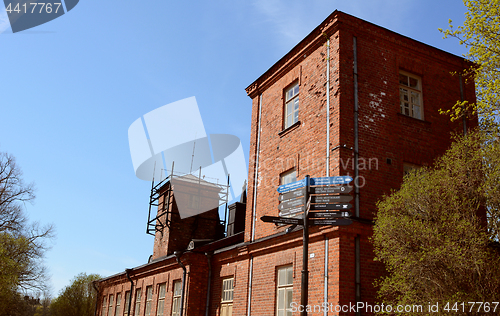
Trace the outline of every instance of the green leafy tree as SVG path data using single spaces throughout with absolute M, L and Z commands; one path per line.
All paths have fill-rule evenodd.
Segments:
M 42 227 L 38 222 L 29 222 L 24 212 L 24 205 L 34 201 L 34 184 L 25 184 L 22 178 L 22 173 L 13 156 L 6 153 L 0 153 L 0 315 L 19 315 L 14 312 L 21 304 L 18 299 L 31 292 L 43 291 L 47 289 L 47 277 L 45 268 L 43 264 L 43 256 L 48 247 L 48 242 L 53 236 L 53 228 L 49 226 Z
M 57 298 L 53 300 L 50 306 L 50 312 L 52 316 L 94 316 L 97 293 L 93 287 L 92 282 L 103 278 L 99 275 L 95 274 L 88 275 L 84 273 L 81 273 L 74 278 L 71 282 L 71 284 L 61 291 L 61 293 Z
M 446 111 L 454 120 L 463 116 L 465 111 L 471 110 L 478 113 L 487 122 L 499 114 L 500 108 L 500 2 L 488 0 L 464 0 L 464 3 L 468 10 L 464 24 L 455 30 L 450 19 L 449 24 L 449 29 L 446 30 L 438 29 L 444 33 L 444 37 L 453 37 L 458 39 L 462 45 L 466 45 L 469 50 L 464 57 L 475 64 L 464 72 L 466 78 L 474 79 L 476 87 L 477 101 L 474 105 L 466 102 L 457 102 L 452 110 Z
M 442 158 L 438 160 L 433 168 L 421 168 L 406 176 L 400 190 L 382 199 L 378 204 L 378 211 L 372 240 L 375 248 L 376 258 L 385 264 L 388 274 L 378 282 L 381 301 L 390 304 L 426 304 L 439 302 L 442 308 L 448 302 L 497 301 L 500 290 L 500 249 L 494 246 L 499 236 L 498 223 L 500 208 L 500 154 L 499 133 L 489 134 L 476 132 L 457 140 Z

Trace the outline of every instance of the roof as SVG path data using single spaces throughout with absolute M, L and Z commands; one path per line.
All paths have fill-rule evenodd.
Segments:
M 408 37 L 395 32 L 362 19 L 356 17 L 338 10 L 335 10 L 320 24 L 303 39 L 259 77 L 251 84 L 246 89 L 247 93 L 251 98 L 255 97 L 255 92 L 259 90 L 260 86 L 274 74 L 283 68 L 287 68 L 288 65 L 293 66 L 298 62 L 300 57 L 308 54 L 309 51 L 316 49 L 318 45 L 324 43 L 325 39 L 324 34 L 333 34 L 344 20 L 353 19 L 360 24 L 363 23 L 373 26 L 379 29 L 390 33 L 396 37 L 412 41 L 421 45 L 425 46 L 429 49 L 435 50 L 448 55 L 453 58 L 460 58 L 463 62 L 464 58 Z

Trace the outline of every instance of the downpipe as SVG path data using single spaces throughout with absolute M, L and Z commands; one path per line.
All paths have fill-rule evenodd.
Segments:
M 181 294 L 180 313 L 179 315 L 182 316 L 185 314 L 183 312 L 184 308 L 184 304 L 185 288 L 186 280 L 187 270 L 184 264 L 181 262 L 180 257 L 182 256 L 182 252 L 176 251 L 174 253 L 175 257 L 176 255 L 176 260 L 183 270 L 182 285 Z

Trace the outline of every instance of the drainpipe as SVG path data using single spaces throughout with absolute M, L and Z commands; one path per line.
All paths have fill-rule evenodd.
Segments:
M 208 267 L 208 281 L 207 288 L 206 305 L 205 316 L 209 316 L 210 297 L 211 291 L 211 286 L 212 272 L 212 268 L 211 263 L 212 253 L 208 252 L 206 252 L 205 255 L 207 257 Z
M 252 210 L 252 219 L 251 226 L 252 224 L 251 242 L 254 242 L 255 238 L 256 211 L 257 190 L 259 161 L 260 145 L 261 120 L 262 100 L 262 94 L 260 94 L 259 99 L 258 108 L 259 106 L 258 119 L 257 142 L 256 147 L 257 145 L 255 156 L 256 154 L 256 159 L 254 177 L 253 203 Z M 249 283 L 247 309 L 247 316 L 251 316 L 251 301 L 252 289 L 253 267 L 253 256 L 250 256 L 250 262 Z
M 329 172 L 330 150 L 330 122 L 329 118 L 330 98 L 329 99 L 330 89 L 329 85 L 330 83 L 330 74 L 329 70 L 330 66 L 330 39 L 328 36 L 327 41 L 327 47 L 326 80 L 326 132 L 327 130 L 326 139 L 326 177 L 329 177 Z M 328 237 L 325 237 L 325 246 L 324 281 L 324 303 L 328 303 Z M 324 312 L 324 316 L 327 316 L 329 310 L 325 309 Z
M 248 293 L 247 310 L 247 316 L 250 316 L 251 314 L 251 302 L 252 284 L 253 265 L 253 257 L 251 254 L 250 258 L 249 277 Z
M 259 96 L 259 103 L 258 108 L 259 106 L 258 123 L 257 138 L 256 159 L 254 177 L 254 189 L 253 196 L 252 219 L 252 228 L 251 241 L 253 242 L 255 239 L 255 234 L 256 212 L 256 206 L 257 192 L 258 174 L 259 162 L 260 142 L 261 120 L 262 97 L 262 93 Z
M 328 305 L 328 256 L 329 258 L 328 249 L 329 239 L 326 235 L 325 240 L 325 252 L 324 271 L 324 304 L 325 302 L 327 307 Z M 324 310 L 324 316 L 328 316 L 328 308 L 327 308 L 325 309 Z
M 99 297 L 99 290 L 96 286 L 96 281 L 92 281 L 92 285 L 97 294 L 96 296 L 96 300 L 94 316 L 97 316 L 98 305 Z
M 130 276 L 130 272 L 132 272 L 132 269 L 125 269 L 126 275 L 131 285 L 129 297 L 128 308 L 127 315 L 130 316 L 130 312 L 132 303 L 132 296 L 133 292 L 134 284 Z
M 329 62 L 330 58 L 330 40 L 328 37 L 327 42 L 327 59 L 326 68 L 327 66 L 326 73 L 326 113 L 326 132 L 327 130 L 326 137 L 326 177 L 329 177 L 329 170 L 330 150 L 330 123 L 329 116 L 330 118 L 329 111 L 330 105 L 329 92 L 330 76 L 329 72 L 330 64 Z
M 354 61 L 353 65 L 354 71 L 354 137 L 354 167 L 355 203 L 355 215 L 358 219 L 360 215 L 359 210 L 359 165 L 359 145 L 358 122 L 359 109 L 358 104 L 358 80 L 357 57 L 357 38 L 353 36 L 353 53 Z M 356 303 L 361 302 L 361 293 L 360 270 L 360 238 L 358 234 L 355 239 L 355 299 Z M 356 312 L 357 316 L 361 313 Z
M 176 256 L 176 260 L 183 270 L 182 285 L 181 294 L 180 313 L 180 314 L 178 315 L 183 316 L 184 301 L 185 287 L 186 281 L 186 277 L 187 271 L 185 265 L 181 262 L 180 258 L 182 254 L 181 252 L 177 251 L 175 251 L 174 254 Z

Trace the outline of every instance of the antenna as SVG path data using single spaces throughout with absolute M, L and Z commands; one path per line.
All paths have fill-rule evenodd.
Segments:
M 192 168 L 193 164 L 195 151 L 196 139 L 196 132 L 195 135 L 195 139 L 193 143 L 193 150 L 191 164 L 190 169 L 190 173 L 192 172 Z

